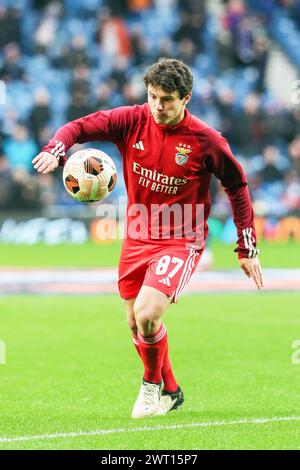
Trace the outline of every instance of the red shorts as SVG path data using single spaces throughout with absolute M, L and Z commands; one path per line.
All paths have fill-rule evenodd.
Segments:
M 203 250 L 199 251 L 192 248 L 188 248 L 184 245 L 167 245 L 138 242 L 139 241 L 124 240 L 120 257 L 119 270 L 119 279 L 118 283 L 120 295 L 123 299 L 136 298 L 142 286 L 150 286 L 164 293 L 169 297 L 172 297 L 172 302 L 176 303 L 180 294 L 189 280 L 196 268 Z

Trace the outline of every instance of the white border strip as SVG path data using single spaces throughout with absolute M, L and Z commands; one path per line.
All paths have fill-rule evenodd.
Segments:
M 202 427 L 208 427 L 232 425 L 255 424 L 262 424 L 274 422 L 300 421 L 300 416 L 289 416 L 287 417 L 280 417 L 262 418 L 246 419 L 227 421 L 216 421 L 200 422 L 172 425 L 167 425 L 149 426 L 133 428 L 106 429 L 84 432 L 84 431 L 65 433 L 59 433 L 39 435 L 12 437 L 0 437 L 0 443 L 8 442 L 15 442 L 39 440 L 44 440 L 62 438 L 90 436 L 98 436 L 121 433 L 140 432 L 150 431 L 173 430 Z
M 195 250 L 191 248 L 189 256 L 186 260 L 180 279 L 176 290 L 173 296 L 173 297 L 175 304 L 178 300 L 180 294 L 189 280 L 190 276 L 191 276 L 191 272 L 194 266 L 194 263 L 197 255 L 200 255 Z

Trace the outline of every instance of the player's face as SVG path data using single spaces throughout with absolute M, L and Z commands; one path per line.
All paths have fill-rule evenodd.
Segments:
M 148 87 L 148 101 L 150 108 L 152 114 L 154 119 L 157 124 L 170 125 L 176 125 L 183 119 L 185 107 L 191 96 L 191 93 L 182 99 L 180 97 L 178 91 L 172 92 L 167 92 L 163 91 L 160 87 L 155 88 L 150 85 Z

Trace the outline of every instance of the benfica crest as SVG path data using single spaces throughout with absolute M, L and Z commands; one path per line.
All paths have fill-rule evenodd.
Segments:
M 179 146 L 177 147 L 175 147 L 178 153 L 175 154 L 175 160 L 177 164 L 182 166 L 183 165 L 187 163 L 189 157 L 188 154 L 191 153 L 192 150 L 191 150 L 190 146 L 179 144 Z

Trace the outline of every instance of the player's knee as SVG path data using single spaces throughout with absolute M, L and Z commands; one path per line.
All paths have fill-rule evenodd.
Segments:
M 150 333 L 155 324 L 160 318 L 163 312 L 163 311 L 160 305 L 156 303 L 147 303 L 149 304 L 142 303 L 144 304 L 139 304 L 135 306 L 134 310 L 136 322 L 138 327 L 139 331 L 144 332 Z

